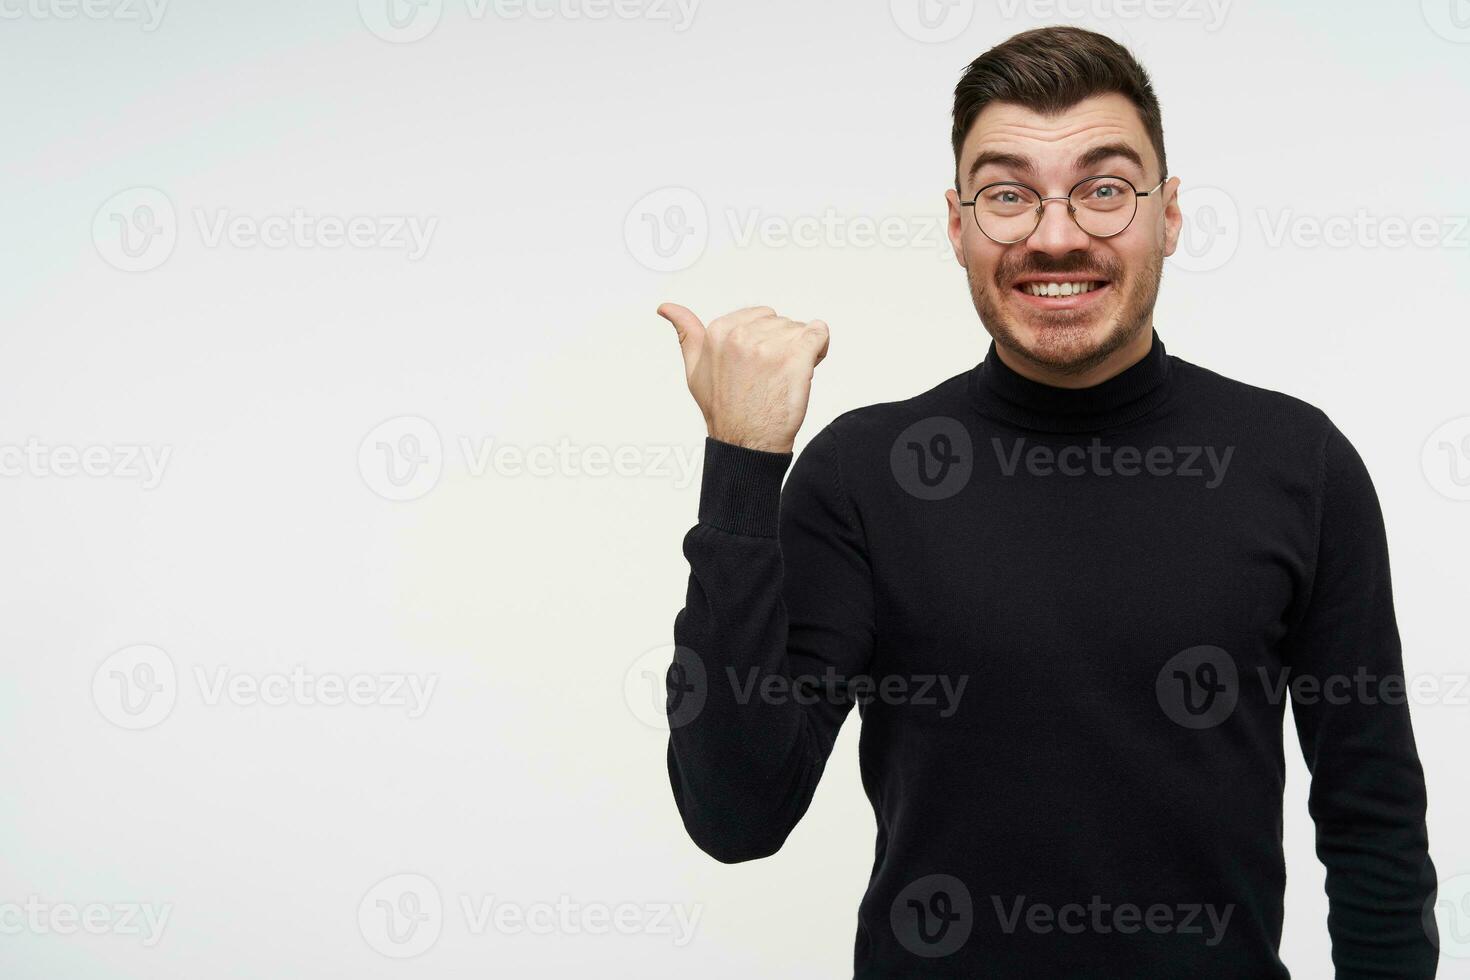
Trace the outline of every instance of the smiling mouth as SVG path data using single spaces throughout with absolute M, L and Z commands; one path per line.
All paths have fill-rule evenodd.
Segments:
M 1029 281 L 1016 284 L 1014 288 L 1028 295 L 1043 297 L 1064 297 L 1084 294 L 1106 286 L 1107 280 L 1071 280 L 1069 281 Z
M 1103 279 L 1076 278 L 1078 279 L 1030 280 L 1014 283 L 1012 288 L 1019 296 L 1024 304 L 1036 309 L 1059 310 L 1086 307 L 1098 302 L 1110 289 L 1111 281 Z

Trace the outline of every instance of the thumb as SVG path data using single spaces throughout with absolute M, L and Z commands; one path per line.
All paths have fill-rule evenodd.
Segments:
M 673 303 L 664 303 L 658 307 L 657 313 L 669 321 L 675 327 L 687 370 L 692 370 L 702 348 L 705 337 L 705 327 L 697 316 L 687 308 Z

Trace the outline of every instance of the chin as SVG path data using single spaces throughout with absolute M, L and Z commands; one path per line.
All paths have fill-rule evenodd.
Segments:
M 1081 371 L 1093 367 L 1126 343 L 1131 332 L 1119 324 L 1116 317 L 1085 316 L 1081 317 L 1052 314 L 1038 317 L 1028 311 L 1007 312 L 1010 314 L 997 319 L 991 330 L 998 344 L 1034 363 L 1058 371 Z

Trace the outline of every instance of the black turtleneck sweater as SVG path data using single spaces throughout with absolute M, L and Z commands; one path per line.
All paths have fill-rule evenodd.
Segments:
M 1283 722 L 1287 699 L 1311 777 L 1310 805 L 1326 879 L 1337 978 L 1433 977 L 1438 957 L 1424 915 L 1436 878 L 1427 852 L 1424 784 L 1407 712 L 1381 510 L 1361 458 L 1321 411 L 1288 396 L 1248 386 L 1167 355 L 1156 334 L 1144 359 L 1092 389 L 1060 390 L 1019 377 L 990 352 L 979 365 L 914 398 L 847 412 L 813 437 L 781 486 L 792 457 L 707 441 L 698 523 L 683 541 L 691 573 L 669 678 L 669 773 L 682 821 L 696 844 L 724 863 L 772 855 L 808 808 L 838 730 L 853 703 L 861 715 L 860 770 L 878 830 L 871 877 L 857 912 L 856 978 L 1280 978 L 1284 875 L 1282 844 Z M 1325 976 L 1326 963 L 1302 964 L 1306 976 Z

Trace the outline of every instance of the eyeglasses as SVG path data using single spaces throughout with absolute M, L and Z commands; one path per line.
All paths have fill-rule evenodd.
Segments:
M 960 207 L 971 207 L 978 227 L 989 238 L 999 244 L 1013 244 L 1029 238 L 1040 225 L 1046 201 L 1066 200 L 1072 218 L 1083 231 L 1095 238 L 1110 238 L 1122 233 L 1131 223 L 1137 211 L 1138 199 L 1155 193 L 1168 178 L 1164 176 L 1151 190 L 1139 191 L 1125 178 L 1112 175 L 1098 175 L 1079 181 L 1065 197 L 1043 197 L 1034 189 L 1019 182 L 997 182 L 980 187 L 972 201 L 960 202 Z

